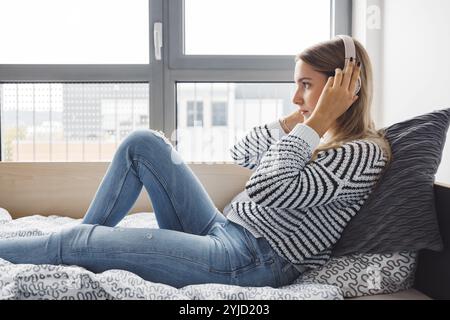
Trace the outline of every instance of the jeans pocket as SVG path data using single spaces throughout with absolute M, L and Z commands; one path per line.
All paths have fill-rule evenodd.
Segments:
M 252 242 L 248 235 L 247 236 L 246 230 L 244 227 L 229 220 L 227 220 L 223 226 L 225 246 L 226 246 L 230 255 L 232 272 L 236 272 L 245 271 L 258 265 L 256 251 Z
M 287 286 L 293 284 L 297 278 L 301 275 L 300 271 L 291 263 L 283 258 L 279 256 L 278 256 L 277 260 L 279 273 L 279 278 L 280 284 L 279 282 L 280 287 L 285 286 Z
M 249 232 L 249 231 L 244 228 L 243 227 L 243 231 L 245 238 L 245 243 L 247 247 L 249 253 L 250 253 L 253 260 L 253 261 L 257 262 L 261 261 L 260 260 L 258 256 L 257 251 L 255 247 L 255 244 L 252 238 L 254 238 Z

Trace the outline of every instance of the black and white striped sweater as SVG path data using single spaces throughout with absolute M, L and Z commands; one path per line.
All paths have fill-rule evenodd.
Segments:
M 316 131 L 304 124 L 299 124 L 287 135 L 277 121 L 271 123 L 255 127 L 235 145 L 229 150 L 236 163 L 244 167 L 255 170 L 244 187 L 248 200 L 231 202 L 232 211 L 226 218 L 242 225 L 252 232 L 256 237 L 261 236 L 265 237 L 276 252 L 302 270 L 321 266 L 329 260 L 332 247 L 339 239 L 344 229 L 350 220 L 360 209 L 378 180 L 386 164 L 386 158 L 380 146 L 368 140 L 356 140 L 345 144 L 339 148 L 319 152 L 317 160 L 311 161 L 312 153 L 321 141 Z

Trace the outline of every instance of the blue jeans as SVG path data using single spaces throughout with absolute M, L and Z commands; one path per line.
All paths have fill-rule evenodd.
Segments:
M 217 209 L 199 180 L 168 141 L 156 131 L 148 129 L 139 129 L 128 135 L 119 146 L 88 210 L 81 224 L 48 235 L 0 240 L 0 257 L 13 263 L 78 265 L 96 273 L 111 269 L 123 269 L 134 273 L 146 280 L 166 284 L 178 288 L 191 284 L 218 283 L 245 286 L 263 286 L 280 287 L 291 283 L 301 274 L 294 266 L 275 252 L 264 238 L 256 238 L 245 228 L 230 221 Z M 142 190 L 144 185 L 150 197 L 159 227 L 158 229 L 142 228 L 123 228 L 115 227 L 130 210 Z

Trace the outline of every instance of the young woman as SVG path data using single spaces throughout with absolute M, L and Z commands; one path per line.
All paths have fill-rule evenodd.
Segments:
M 226 216 L 218 210 L 197 178 L 168 141 L 157 131 L 145 129 L 137 130 L 128 135 L 120 145 L 81 224 L 48 235 L 25 238 L 0 240 L 0 257 L 14 263 L 77 265 L 97 273 L 110 269 L 123 269 L 134 273 L 149 281 L 166 284 L 179 288 L 190 284 L 219 283 L 246 286 L 267 286 L 278 287 L 290 284 L 306 269 L 321 266 L 329 259 L 331 251 L 348 222 L 358 211 L 372 190 L 390 157 L 389 143 L 375 130 L 370 113 L 372 93 L 372 77 L 370 60 L 360 42 L 354 41 L 355 59 L 347 59 L 343 38 L 336 38 L 307 49 L 297 57 L 295 71 L 297 89 L 293 101 L 298 107 L 297 111 L 286 117 L 254 128 L 230 150 L 236 163 L 255 170 L 242 192 L 226 208 Z M 159 229 L 131 228 L 114 227 L 128 213 L 141 191 L 144 185 L 151 198 Z

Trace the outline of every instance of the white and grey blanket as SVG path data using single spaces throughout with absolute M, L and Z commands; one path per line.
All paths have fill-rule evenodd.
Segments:
M 51 265 L 13 264 L 0 258 L 0 300 L 35 299 L 135 299 L 150 299 L 154 300 L 179 299 L 211 300 L 215 299 L 238 300 L 254 299 L 269 300 L 279 299 L 284 300 L 343 300 L 343 295 L 341 289 L 333 285 L 300 283 L 297 281 L 291 285 L 280 288 L 264 287 L 243 287 L 230 285 L 214 284 L 190 285 L 179 289 L 165 284 L 146 281 L 135 274 L 122 270 L 110 270 L 100 273 L 93 273 L 79 266 Z M 48 234 L 69 226 L 79 224 L 81 220 L 56 215 L 47 217 L 39 215 L 34 215 L 13 220 L 6 210 L 0 208 L 0 239 L 18 237 L 25 237 Z M 154 213 L 150 212 L 130 214 L 119 223 L 119 227 L 158 228 Z

